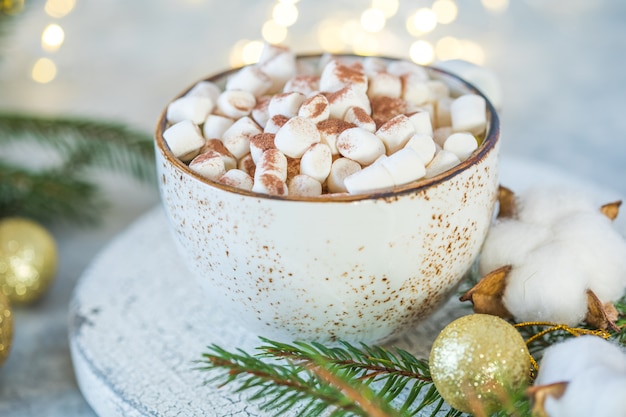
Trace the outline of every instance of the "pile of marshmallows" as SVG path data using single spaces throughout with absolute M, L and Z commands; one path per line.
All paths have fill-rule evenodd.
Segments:
M 440 174 L 466 159 L 476 150 L 487 125 L 486 101 L 481 95 L 469 94 L 453 97 L 449 87 L 442 81 L 430 77 L 426 69 L 407 61 L 367 57 L 340 57 L 325 55 L 318 61 L 297 60 L 292 52 L 282 47 L 266 45 L 258 63 L 239 69 L 227 78 L 223 91 L 214 82 L 202 81 L 193 86 L 186 94 L 170 103 L 166 112 L 167 128 L 162 135 L 173 154 L 188 165 L 191 170 L 210 180 L 242 189 L 271 195 L 312 197 L 340 193 L 359 194 L 388 189 Z

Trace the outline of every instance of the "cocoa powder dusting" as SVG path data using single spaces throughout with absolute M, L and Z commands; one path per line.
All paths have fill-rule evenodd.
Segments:
M 262 174 L 258 180 L 261 181 L 269 192 L 269 194 L 276 195 L 287 195 L 286 183 L 276 176 L 271 174 Z
M 272 116 L 271 120 L 276 126 L 281 127 L 288 121 L 289 121 L 289 117 L 282 115 L 278 114 L 273 116 Z
M 287 178 L 288 180 L 300 174 L 300 160 L 299 158 L 295 158 L 287 157 Z
M 385 96 L 381 96 L 379 97 L 375 97 L 371 99 L 372 115 L 372 119 L 375 121 L 377 128 L 395 116 L 406 113 L 409 109 L 409 105 L 405 100 L 398 98 L 393 98 Z
M 353 113 L 355 118 L 359 123 L 364 124 L 370 123 L 373 119 L 370 116 L 363 108 L 359 107 L 354 107 L 353 109 Z
M 251 145 L 253 145 L 257 148 L 263 151 L 270 149 L 275 149 L 274 138 L 276 134 L 268 133 L 260 133 L 251 137 L 250 140 Z
M 352 123 L 343 120 L 337 119 L 328 119 L 323 121 L 318 122 L 316 126 L 321 133 L 328 135 L 337 135 L 347 129 L 352 128 L 357 126 Z
M 302 106 L 310 106 L 312 103 L 312 110 L 310 113 L 309 117 L 314 118 L 318 117 L 327 109 L 328 105 L 328 101 L 324 99 L 325 96 L 318 94 L 307 99 L 303 102 Z
M 203 153 L 209 151 L 214 151 L 222 155 L 233 156 L 224 145 L 220 139 L 213 138 L 207 140 L 205 144 L 199 153 Z
M 366 77 L 362 69 L 362 65 L 354 65 L 350 66 L 339 64 L 336 68 L 336 74 L 339 80 L 344 83 L 367 83 Z

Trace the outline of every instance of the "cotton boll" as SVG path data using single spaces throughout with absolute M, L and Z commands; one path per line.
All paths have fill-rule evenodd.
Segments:
M 510 265 L 519 265 L 525 263 L 526 256 L 530 251 L 543 244 L 549 241 L 551 234 L 548 228 L 530 224 L 526 224 L 514 219 L 503 219 L 497 221 L 491 228 L 484 243 L 479 261 L 479 273 L 483 276 L 492 271 L 503 266 Z
M 518 195 L 518 217 L 523 222 L 547 225 L 552 225 L 557 221 L 571 214 L 578 212 L 595 212 L 600 209 L 586 196 L 571 189 L 547 187 L 538 186 Z
M 570 381 L 577 377 L 588 368 L 595 366 L 611 368 L 616 372 L 626 372 L 626 354 L 620 347 L 613 343 L 596 336 L 584 335 L 550 346 L 545 351 L 539 367 L 540 370 L 535 381 L 535 385 L 545 385 L 563 381 Z
M 626 288 L 626 241 L 615 229 L 611 221 L 597 209 L 593 213 L 578 213 L 565 217 L 553 226 L 554 240 L 560 244 L 572 254 L 571 261 L 587 274 L 588 280 L 588 288 L 592 290 L 602 302 L 615 301 L 623 295 Z
M 514 267 L 507 277 L 507 283 L 503 296 L 504 305 L 517 321 L 549 321 L 574 326 L 581 322 L 585 316 L 587 311 L 586 280 L 585 272 L 580 270 L 572 261 L 572 255 L 559 244 L 550 243 L 539 247 L 530 252 L 523 263 Z

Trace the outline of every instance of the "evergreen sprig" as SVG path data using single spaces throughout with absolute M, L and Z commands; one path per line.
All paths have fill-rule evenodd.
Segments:
M 22 215 L 46 222 L 53 220 L 66 220 L 81 224 L 95 223 L 99 220 L 105 206 L 93 179 L 95 169 L 119 171 L 146 182 L 154 182 L 154 154 L 152 138 L 148 134 L 130 129 L 122 124 L 81 118 L 54 118 L 34 115 L 14 114 L 0 114 L 0 149 L 9 151 L 12 147 L 23 148 L 27 144 L 36 144 L 38 152 L 48 154 L 48 160 L 59 160 L 51 166 L 46 165 L 40 169 L 18 165 L 6 152 L 0 152 L 0 216 Z

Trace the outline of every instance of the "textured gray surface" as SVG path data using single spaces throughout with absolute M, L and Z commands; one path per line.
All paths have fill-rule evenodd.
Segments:
M 46 24 L 55 21 L 42 13 L 43 1 L 34 3 L 3 47 L 0 62 L 0 110 L 23 110 L 57 114 L 74 114 L 119 120 L 150 131 L 164 103 L 185 85 L 227 65 L 228 47 L 241 38 L 258 38 L 259 20 L 267 17 L 273 1 L 144 1 L 124 2 L 115 0 L 106 2 L 79 2 L 73 13 L 59 20 L 66 31 L 66 43 L 56 54 L 42 54 L 38 35 Z M 448 34 L 474 39 L 484 45 L 487 54 L 485 64 L 501 76 L 504 92 L 502 119 L 504 155 L 529 158 L 575 174 L 626 196 L 626 119 L 622 114 L 626 104 L 626 2 L 615 0 L 586 1 L 580 0 L 515 0 L 505 14 L 493 16 L 484 12 L 478 2 L 462 2 L 458 22 L 437 29 L 437 36 Z M 49 416 L 85 417 L 94 415 L 78 390 L 69 353 L 67 319 L 70 298 L 74 285 L 93 257 L 115 236 L 157 201 L 156 193 L 129 185 L 111 193 L 112 208 L 99 229 L 54 228 L 53 232 L 59 241 L 61 266 L 57 280 L 47 297 L 33 307 L 16 309 L 16 332 L 12 354 L 0 373 L 0 415 L 11 417 Z M 291 30 L 290 45 L 300 44 L 306 52 L 317 48 L 304 37 L 313 30 L 315 22 L 341 8 L 356 17 L 369 2 L 362 0 L 345 0 L 336 2 L 301 2 L 301 19 Z M 32 63 L 42 55 L 52 56 L 59 67 L 59 76 L 52 84 L 38 85 L 28 79 Z M 402 20 L 396 20 L 398 34 L 403 31 Z M 239 16 L 241 23 L 231 24 Z

